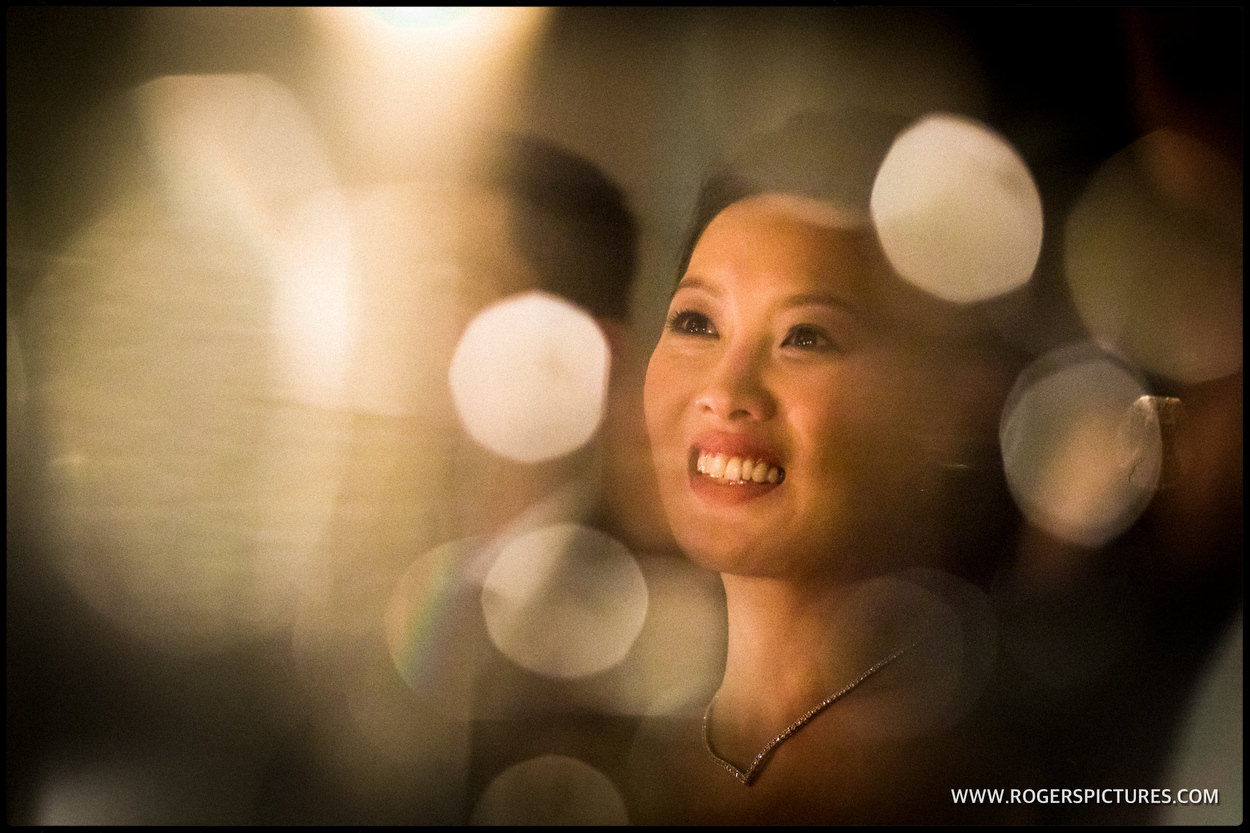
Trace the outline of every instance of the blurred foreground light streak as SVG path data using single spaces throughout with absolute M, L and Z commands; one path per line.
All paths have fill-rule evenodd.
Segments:
M 986 127 L 968 118 L 932 113 L 899 134 L 881 165 L 871 194 L 871 211 L 881 244 L 896 271 L 904 278 L 941 299 L 962 303 L 988 300 L 1021 287 L 1031 278 L 1041 250 L 1043 225 L 1041 197 L 1026 164 L 1009 143 Z
M 1163 435 L 1158 415 L 1143 412 L 1154 408 L 1143 381 L 1122 364 L 1083 344 L 1045 354 L 1021 374 L 1006 406 L 1000 428 L 1000 440 L 1008 483 L 1021 509 L 1029 521 L 1063 541 L 1093 548 L 1102 546 L 1131 526 L 1146 508 L 1158 487 L 1164 460 Z
M 466 37 L 465 29 L 471 31 L 475 25 L 481 26 L 481 12 L 471 7 L 370 7 L 368 11 L 379 19 L 400 29 L 407 28 L 424 31 L 451 39 Z
M 146 143 L 140 163 L 154 170 L 155 188 L 129 188 L 79 234 L 32 292 L 29 323 L 36 374 L 31 383 L 51 446 L 49 511 L 60 537 L 60 567 L 91 605 L 126 632 L 173 650 L 211 650 L 253 631 L 282 627 L 326 576 L 317 546 L 334 508 L 346 415 L 336 409 L 344 390 L 356 327 L 352 232 L 332 169 L 309 120 L 285 88 L 259 75 L 164 77 L 143 85 L 131 97 Z
M 1101 346 L 1146 371 L 1189 385 L 1232 375 L 1242 367 L 1243 254 L 1241 173 L 1235 164 L 1193 139 L 1171 130 L 1160 130 L 1145 136 L 1108 160 L 1095 174 L 1066 222 L 1065 261 L 1070 292 L 1086 328 Z
M 1170 805 L 1163 815 L 1163 824 L 1239 825 L 1243 822 L 1244 789 L 1244 613 L 1238 613 L 1213 651 L 1212 658 L 1192 697 L 1190 710 L 1181 727 L 1177 750 L 1169 767 L 1168 783 L 1199 786 L 1220 791 L 1218 803 L 1196 806 Z
M 468 7 L 461 9 L 411 8 L 314 7 L 306 10 L 316 33 L 316 85 L 327 108 L 328 123 L 339 129 L 366 165 L 389 172 L 442 170 L 464 150 L 464 139 L 505 110 L 531 46 L 550 10 L 537 7 Z
M 141 86 L 133 96 L 164 199 L 189 225 L 219 229 L 238 238 L 241 245 L 255 247 L 275 293 L 272 304 L 278 337 L 277 366 L 279 393 L 307 402 L 335 406 L 348 369 L 356 320 L 353 266 L 353 241 L 347 212 L 329 156 L 309 116 L 288 90 L 263 75 L 166 76 Z

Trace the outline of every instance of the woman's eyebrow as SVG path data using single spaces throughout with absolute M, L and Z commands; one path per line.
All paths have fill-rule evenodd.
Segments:
M 844 298 L 830 293 L 810 292 L 804 292 L 787 296 L 783 298 L 780 305 L 786 308 L 809 306 L 823 306 L 842 310 L 853 315 L 858 315 L 862 314 L 857 305 Z
M 696 290 L 701 291 L 716 297 L 720 297 L 724 292 L 715 284 L 697 276 L 685 276 L 676 285 L 670 297 L 675 296 L 679 291 L 686 290 Z

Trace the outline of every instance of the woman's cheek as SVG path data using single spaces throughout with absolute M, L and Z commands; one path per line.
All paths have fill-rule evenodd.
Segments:
M 663 341 L 650 358 L 644 382 L 644 417 L 648 435 L 654 448 L 659 446 L 669 432 L 665 431 L 664 418 L 666 407 L 666 397 L 672 394 L 668 382 L 669 374 L 665 366 L 666 362 Z

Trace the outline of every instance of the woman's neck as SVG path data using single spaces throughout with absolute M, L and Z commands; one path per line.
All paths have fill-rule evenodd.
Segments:
M 877 663 L 915 642 L 923 626 L 915 594 L 908 591 L 906 583 L 885 578 L 849 584 L 786 581 L 727 575 L 723 577 L 728 609 L 728 649 L 725 676 L 715 699 L 714 734 L 721 749 L 741 756 L 757 749 L 808 710 L 858 678 Z

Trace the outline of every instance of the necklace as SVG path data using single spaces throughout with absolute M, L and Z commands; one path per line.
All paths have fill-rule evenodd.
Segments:
M 769 741 L 753 759 L 745 771 L 741 770 L 730 762 L 716 754 L 712 747 L 709 737 L 709 724 L 711 712 L 716 699 L 714 695 L 705 710 L 702 722 L 702 739 L 704 747 L 712 759 L 745 786 L 751 786 L 765 763 L 779 746 L 819 714 L 870 677 L 897 659 L 913 647 L 914 643 L 880 660 L 840 690 L 822 701 L 805 713 L 778 735 Z

